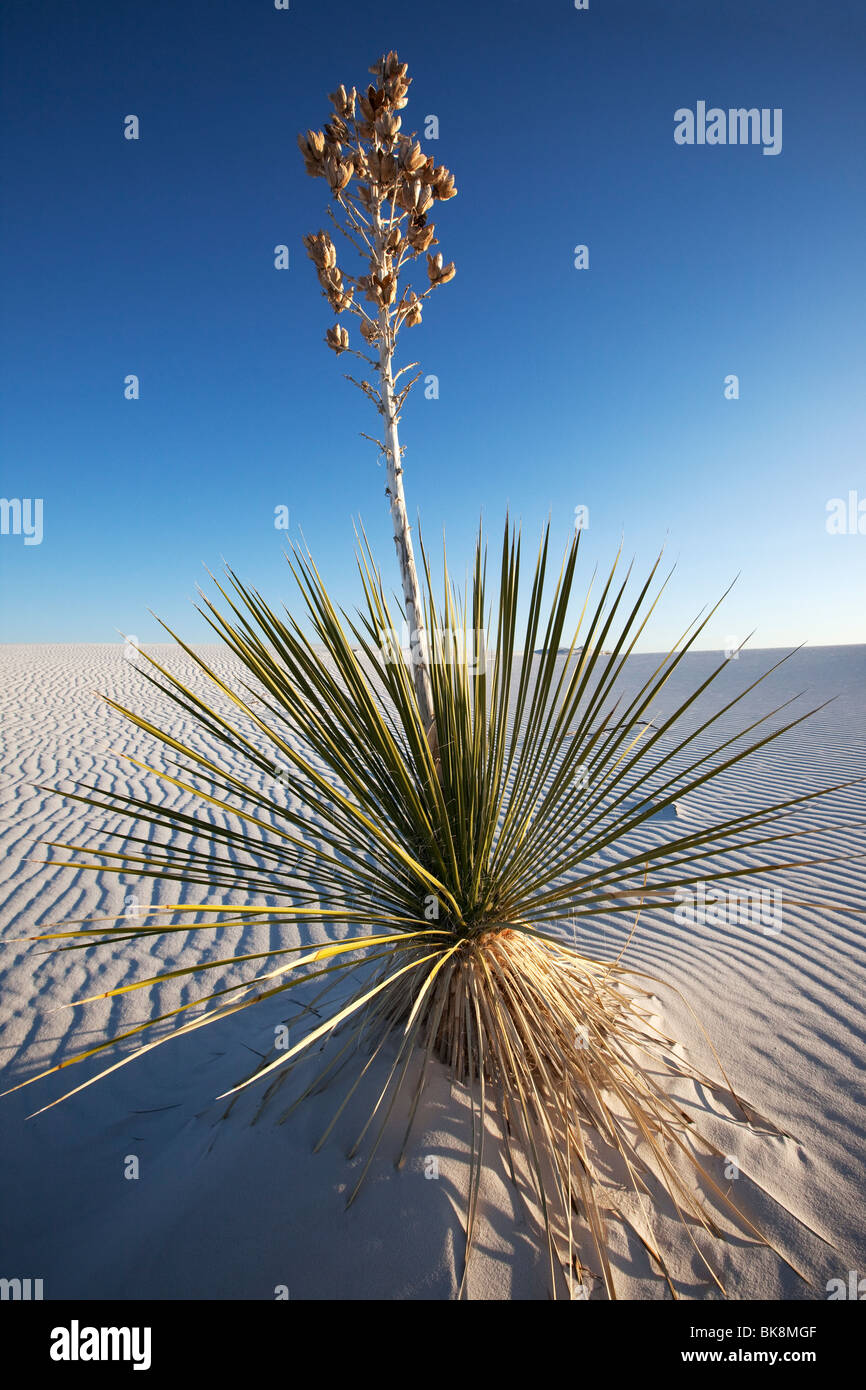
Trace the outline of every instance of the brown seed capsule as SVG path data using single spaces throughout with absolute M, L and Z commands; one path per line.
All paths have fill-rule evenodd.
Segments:
M 401 82 L 394 85 L 388 84 L 388 89 L 392 106 L 394 110 L 401 110 L 408 105 L 408 82 Z
M 375 126 L 376 132 L 381 139 L 389 142 L 393 141 L 400 129 L 401 123 L 401 118 L 389 112 L 385 111 L 376 119 Z
M 325 340 L 327 344 L 338 355 L 349 347 L 349 337 L 346 329 L 339 325 L 335 325 L 334 327 L 327 330 Z
M 400 202 L 413 216 L 416 220 L 420 220 L 432 204 L 433 196 L 420 180 L 416 179 L 405 185 L 405 201 Z
M 323 172 L 321 155 L 318 144 L 311 144 L 309 137 L 312 132 L 308 132 L 307 136 L 299 134 L 297 138 L 299 147 L 304 158 L 306 171 L 310 176 L 317 177 L 321 176 Z M 324 139 L 320 148 L 324 151 Z
M 420 226 L 411 230 L 408 238 L 411 246 L 416 253 L 422 253 L 428 250 L 429 246 L 434 243 L 435 229 L 432 225 L 426 227 Z
M 372 344 L 379 341 L 379 330 L 377 325 L 368 319 L 362 319 L 360 329 L 362 335 L 368 343 Z
M 347 290 L 343 290 L 328 295 L 330 305 L 337 314 L 341 313 L 350 308 L 353 302 L 353 293 L 351 289 Z
M 334 293 L 342 292 L 343 286 L 342 275 L 338 268 L 329 266 L 319 271 L 318 276 L 321 285 L 327 292 Z
M 422 312 L 421 303 L 414 291 L 409 300 L 407 310 L 402 321 L 408 326 L 418 326 L 422 321 Z
M 444 267 L 442 252 L 435 255 L 427 255 L 428 268 L 428 275 L 431 285 L 436 286 L 448 283 L 456 273 L 456 268 L 453 262 Z
M 334 107 L 337 114 L 341 119 L 351 119 L 354 115 L 355 101 L 357 95 L 354 86 L 348 94 L 345 87 L 342 83 L 334 93 L 329 94 L 329 99 Z
M 397 282 L 393 274 L 386 274 L 382 276 L 371 277 L 375 300 L 382 306 L 389 306 L 395 302 L 397 291 Z
M 328 158 L 325 162 L 325 174 L 333 192 L 338 193 L 350 182 L 352 175 L 352 166 L 334 158 Z
M 330 267 L 336 267 L 337 261 L 336 248 L 328 234 L 321 230 L 317 233 L 305 235 L 303 241 L 309 256 L 320 270 Z
M 409 142 L 402 147 L 400 154 L 400 163 L 406 171 L 414 175 L 418 176 L 427 163 L 426 158 L 418 143 Z
M 378 151 L 370 151 L 367 158 L 370 176 L 375 183 L 385 185 L 393 181 L 394 162 L 392 157 Z
M 436 198 L 444 201 L 456 196 L 457 192 L 453 175 L 443 167 L 436 170 L 436 176 L 433 186 L 433 193 Z

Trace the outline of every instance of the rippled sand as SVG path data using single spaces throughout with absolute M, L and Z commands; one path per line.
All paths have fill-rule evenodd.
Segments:
M 467 1178 L 460 1108 L 440 1079 L 404 1171 L 394 1171 L 387 1138 L 362 1195 L 347 1214 L 343 1205 L 359 1163 L 344 1156 L 354 1133 L 338 1131 L 315 1157 L 310 1150 L 340 1098 L 323 1094 L 279 1125 L 283 1105 L 270 1106 L 251 1127 L 260 1097 L 247 1090 L 226 1120 L 214 1097 L 241 1078 L 269 1047 L 287 1006 L 277 1001 L 158 1049 L 33 1121 L 24 1117 L 97 1069 L 87 1063 L 1 1101 L 0 1276 L 43 1278 L 45 1297 L 272 1298 L 281 1286 L 294 1298 L 450 1297 L 461 1250 L 459 1199 Z M 738 922 L 678 924 L 671 910 L 642 915 L 627 959 L 682 989 L 710 1034 L 734 1086 L 784 1133 L 750 1134 L 724 1114 L 706 1115 L 705 1128 L 742 1171 L 731 1192 L 811 1281 L 806 1286 L 772 1253 L 732 1240 L 721 1263 L 730 1294 L 738 1298 L 824 1298 L 827 1279 L 866 1269 L 863 1189 L 866 858 L 774 873 L 761 882 L 781 895 L 780 932 Z M 98 690 L 180 731 L 180 712 L 155 694 L 120 646 L 0 646 L 3 711 L 0 763 L 2 916 L 0 1061 L 7 1087 L 153 1012 L 196 998 L 204 987 L 184 979 L 82 1010 L 60 1005 L 217 952 L 213 937 L 194 931 L 153 941 L 43 955 L 41 946 L 9 941 L 90 914 L 118 915 L 130 895 L 144 903 L 177 901 L 170 885 L 37 862 L 69 858 L 47 840 L 116 849 L 120 819 L 62 798 L 75 783 L 126 789 L 157 802 L 188 797 L 124 760 L 130 756 L 164 767 L 160 748 L 99 701 Z M 708 792 L 700 791 L 634 835 L 637 845 L 752 806 L 866 776 L 866 647 L 801 651 L 738 708 L 743 723 L 805 689 L 804 707 L 838 699 Z M 545 1298 L 547 1291 L 536 1229 L 519 1213 L 510 1186 L 492 1171 L 484 1191 L 483 1225 L 469 1289 L 474 1297 Z M 830 837 L 810 833 L 783 848 L 789 858 L 865 854 L 866 787 L 854 785 L 799 814 L 797 827 L 843 826 Z M 707 1071 L 712 1064 L 698 1026 L 675 994 L 660 991 L 659 1016 Z M 628 1297 L 663 1297 L 664 1289 L 623 1236 L 614 1265 Z M 662 694 L 659 716 L 710 673 L 718 656 L 692 654 Z M 717 703 L 748 683 L 782 653 L 746 652 L 725 671 Z M 600 918 L 575 938 L 594 952 L 616 953 L 623 939 L 623 923 Z M 226 932 L 220 956 L 271 945 L 266 927 Z M 687 1297 L 706 1298 L 708 1283 L 697 1262 L 684 1256 L 679 1266 Z M 645 681 L 657 660 L 645 655 L 631 659 L 628 681 Z M 233 663 L 216 648 L 208 652 L 225 676 Z M 439 1159 L 439 1181 L 425 1179 L 431 1154 Z M 147 649 L 174 664 L 179 656 L 166 647 Z M 131 1155 L 138 1159 L 139 1178 L 125 1178 Z M 235 965 L 224 970 L 224 983 L 242 978 Z M 705 1111 L 706 1099 L 696 1092 L 685 1100 Z M 780 1204 L 765 1203 L 751 1177 Z M 209 901 L 248 901 L 241 893 Z

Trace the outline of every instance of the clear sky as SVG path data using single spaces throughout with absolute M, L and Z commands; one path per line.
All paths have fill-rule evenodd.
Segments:
M 296 132 L 328 119 L 327 91 L 362 82 L 380 52 L 395 47 L 414 78 L 404 129 L 438 115 L 440 139 L 427 147 L 455 173 L 460 196 L 436 207 L 441 248 L 459 271 L 401 342 L 439 382 L 438 400 L 417 387 L 402 420 L 408 504 L 436 544 L 444 527 L 453 562 L 462 569 L 481 512 L 497 541 L 507 507 L 533 545 L 548 515 L 558 547 L 569 539 L 576 505 L 589 507 L 585 571 L 610 560 L 620 540 L 644 569 L 663 543 L 678 569 L 644 646 L 657 651 L 739 572 L 738 584 L 702 645 L 717 646 L 756 627 L 756 646 L 866 642 L 866 534 L 828 534 L 827 501 L 853 493 L 866 505 L 866 256 L 866 11 L 861 0 L 595 0 L 582 12 L 569 0 L 469 0 L 382 5 L 360 0 L 295 0 L 282 12 L 268 0 L 4 1 L 2 25 L 2 497 L 43 500 L 42 544 L 0 534 L 0 640 L 115 641 L 118 628 L 147 642 L 160 636 L 148 607 L 194 639 L 205 632 L 187 599 L 222 556 L 272 600 L 293 598 L 273 509 L 286 505 L 340 601 L 354 602 L 352 517 L 363 518 L 388 579 L 398 586 L 380 466 L 361 430 L 375 435 L 378 419 L 321 340 L 331 320 L 300 238 L 324 224 L 325 183 L 305 177 Z M 698 107 L 782 109 L 782 152 L 767 156 L 760 145 L 676 145 L 674 112 Z M 290 246 L 290 269 L 274 269 L 274 246 Z M 140 400 L 124 400 L 124 378 L 140 377 Z M 124 139 L 126 115 L 139 116 L 140 139 Z M 575 245 L 589 246 L 589 269 L 574 269 Z M 739 400 L 724 398 L 727 375 L 739 377 Z

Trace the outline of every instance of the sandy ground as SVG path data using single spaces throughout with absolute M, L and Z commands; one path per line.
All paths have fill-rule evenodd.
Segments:
M 158 1049 L 34 1120 L 25 1117 L 98 1069 L 89 1062 L 0 1100 L 0 1277 L 43 1278 L 45 1298 L 451 1298 L 461 1259 L 460 1202 L 468 1178 L 462 1104 L 439 1076 L 404 1170 L 394 1170 L 388 1134 L 358 1200 L 347 1213 L 344 1200 L 364 1159 L 345 1157 L 364 1115 L 351 1107 L 320 1153 L 311 1150 L 341 1097 L 324 1092 L 281 1122 L 294 1080 L 260 1113 L 261 1089 L 249 1088 L 230 1112 L 215 1097 L 240 1079 L 269 1047 L 281 1020 L 296 1028 L 297 1012 L 278 1000 Z M 736 1197 L 811 1282 L 800 1280 L 776 1254 L 734 1237 L 723 1250 L 721 1269 L 731 1298 L 825 1299 L 827 1280 L 866 1269 L 864 1201 L 864 925 L 866 859 L 771 874 L 767 882 L 782 894 L 779 934 L 736 922 L 677 924 L 672 911 L 645 914 L 629 947 L 628 960 L 683 990 L 711 1037 L 734 1084 L 782 1133 L 751 1133 L 696 1092 L 683 1098 L 702 1113 L 705 1131 L 739 1164 Z M 180 794 L 124 760 L 131 755 L 162 765 L 154 744 L 99 702 L 97 690 L 180 729 L 181 714 L 154 694 L 120 645 L 0 647 L 3 713 L 0 747 L 0 874 L 2 910 L 0 1061 L 7 1087 L 151 1013 L 198 996 L 189 978 L 81 1010 L 59 1005 L 215 952 L 214 940 L 194 931 L 157 942 L 51 954 L 9 940 L 93 913 L 120 914 L 129 895 L 145 903 L 176 901 L 168 885 L 44 864 L 46 839 L 99 847 L 116 818 L 83 807 L 37 785 L 69 791 L 75 781 L 130 789 L 159 801 Z M 866 775 L 866 647 L 805 649 L 740 707 L 753 716 L 805 689 L 805 703 L 836 702 L 710 790 L 696 793 L 679 807 L 680 819 L 702 820 Z M 537 1229 L 494 1164 L 483 1191 L 481 1232 L 468 1286 L 474 1298 L 547 1298 Z M 865 854 L 866 787 L 853 785 L 801 814 L 800 826 L 842 825 L 833 835 L 797 840 L 797 856 Z M 615 1239 L 614 1264 L 624 1297 L 665 1297 L 643 1256 Z M 707 1071 L 713 1066 L 698 1027 L 676 995 L 661 988 L 658 1015 Z M 713 1296 L 705 1274 L 671 1221 L 662 1228 L 686 1298 Z M 661 715 L 720 659 L 708 653 L 691 655 L 660 701 Z M 590 950 L 612 957 L 622 942 L 623 923 L 599 918 L 575 937 Z M 728 663 L 721 695 L 747 684 L 781 653 L 753 652 Z M 266 927 L 227 932 L 221 956 L 271 945 Z M 626 680 L 646 679 L 654 658 L 632 657 Z M 648 839 L 673 833 L 662 819 L 639 832 Z M 231 659 L 211 649 L 221 672 L 231 672 Z M 428 1181 L 434 1156 L 440 1177 Z

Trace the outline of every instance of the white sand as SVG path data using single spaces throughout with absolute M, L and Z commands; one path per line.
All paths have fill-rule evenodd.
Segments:
M 262 1088 L 247 1089 L 226 1120 L 214 1097 L 239 1080 L 272 1044 L 274 1025 L 298 1013 L 278 1000 L 160 1048 L 35 1120 L 23 1117 L 98 1069 L 88 1062 L 0 1101 L 0 1276 L 43 1278 L 45 1297 L 273 1298 L 276 1286 L 287 1285 L 291 1298 L 448 1298 L 461 1260 L 460 1196 L 467 1182 L 460 1105 L 440 1078 L 403 1170 L 392 1167 L 397 1135 L 388 1135 L 354 1207 L 343 1207 L 364 1159 L 344 1156 L 361 1123 L 342 1123 L 317 1156 L 310 1152 L 343 1092 L 318 1096 L 280 1125 L 283 1091 L 252 1127 Z M 788 1137 L 753 1134 L 721 1115 L 706 1117 L 705 1129 L 743 1169 L 732 1193 L 813 1282 L 807 1287 L 773 1254 L 737 1238 L 726 1247 L 720 1264 L 732 1298 L 823 1299 L 827 1279 L 866 1269 L 863 1190 L 864 960 L 865 859 L 774 875 L 767 881 L 784 892 L 781 935 L 738 924 L 679 926 L 670 911 L 642 917 L 628 959 L 682 988 L 712 1037 L 734 1085 Z M 3 697 L 0 830 L 4 941 L 91 913 L 118 914 L 130 892 L 146 903 L 176 901 L 169 885 L 41 865 L 49 838 L 118 849 L 104 838 L 117 820 L 35 787 L 36 782 L 71 789 L 71 778 L 165 799 L 176 793 L 122 760 L 122 753 L 161 763 L 160 750 L 97 700 L 98 690 L 181 728 L 180 713 L 156 696 L 118 645 L 0 647 Z M 205 987 L 183 980 L 91 1008 L 55 1011 L 58 1005 L 198 958 L 202 945 L 215 956 L 214 940 L 192 931 L 150 946 L 137 944 L 45 955 L 39 946 L 4 945 L 0 957 L 3 988 L 0 1051 L 7 1086 L 131 1023 L 193 997 Z M 806 688 L 810 704 L 838 695 L 837 702 L 714 788 L 687 798 L 680 813 L 695 822 L 866 774 L 866 647 L 806 649 L 743 703 L 740 722 Z M 537 1230 L 519 1209 L 510 1187 L 494 1172 L 487 1183 L 469 1290 L 474 1298 L 546 1298 L 547 1289 Z M 801 815 L 799 825 L 852 824 L 835 836 L 794 841 L 791 857 L 865 852 L 866 787 L 843 790 Z M 626 1297 L 664 1297 L 643 1256 L 620 1239 L 614 1265 Z M 698 1028 L 675 995 L 660 993 L 661 1017 L 706 1071 L 713 1067 Z M 718 656 L 691 655 L 660 701 L 661 715 L 708 673 Z M 781 654 L 754 652 L 731 662 L 722 682 L 726 697 Z M 673 1259 L 687 1297 L 707 1298 L 710 1287 L 697 1261 L 684 1249 Z M 611 956 L 622 938 L 623 922 L 600 920 L 576 939 Z M 270 932 L 258 926 L 225 934 L 220 955 L 266 948 Z M 659 821 L 642 832 L 646 839 L 677 833 L 679 822 Z M 646 679 L 654 658 L 637 657 L 630 663 L 629 680 Z M 789 899 L 830 901 L 855 911 L 836 913 Z M 439 1158 L 439 1181 L 424 1178 L 427 1157 Z M 139 1159 L 139 1179 L 123 1177 L 129 1155 Z M 750 1176 L 780 1203 L 764 1202 Z M 213 648 L 223 672 L 232 664 Z M 666 1222 L 664 1235 L 684 1246 Z

